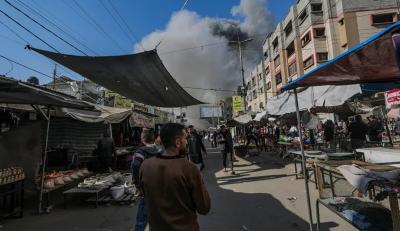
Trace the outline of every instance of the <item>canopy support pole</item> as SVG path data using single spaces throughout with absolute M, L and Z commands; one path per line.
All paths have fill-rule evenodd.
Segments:
M 304 178 L 306 195 L 308 211 L 309 219 L 310 231 L 313 231 L 313 223 L 312 212 L 311 208 L 310 197 L 308 181 L 308 177 L 306 167 L 306 159 L 303 144 L 303 135 L 301 127 L 301 123 L 299 109 L 297 90 L 295 87 L 294 89 L 296 112 L 298 127 L 299 136 L 300 140 L 300 146 L 302 157 L 302 166 Z
M 47 123 L 46 136 L 45 141 L 45 145 L 44 152 L 42 156 L 42 161 L 41 166 L 42 164 L 41 174 L 41 178 L 40 193 L 39 197 L 38 214 L 40 214 L 44 211 L 42 210 L 43 196 L 43 192 L 45 176 L 45 170 L 47 159 L 48 145 L 48 141 L 50 125 L 50 107 L 48 107 L 47 118 L 46 116 Z

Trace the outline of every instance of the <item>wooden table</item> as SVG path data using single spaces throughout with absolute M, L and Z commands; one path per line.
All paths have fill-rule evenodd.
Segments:
M 343 177 L 341 173 L 337 168 L 342 165 L 349 165 L 354 164 L 360 166 L 365 169 L 378 172 L 390 171 L 400 169 L 393 166 L 383 164 L 373 164 L 360 161 L 356 160 L 340 160 L 336 161 L 330 160 L 331 161 L 315 162 L 317 178 L 317 182 L 320 199 L 323 197 L 324 179 L 324 171 L 328 172 L 330 180 L 330 186 L 332 191 L 332 195 L 333 199 L 336 196 L 333 183 L 333 178 L 332 173 L 339 176 Z M 400 181 L 398 185 L 392 184 L 387 182 L 379 181 L 372 181 L 370 186 L 374 187 L 385 188 L 385 190 L 389 190 L 388 194 L 393 224 L 393 231 L 400 231 L 400 214 L 397 193 L 400 188 Z

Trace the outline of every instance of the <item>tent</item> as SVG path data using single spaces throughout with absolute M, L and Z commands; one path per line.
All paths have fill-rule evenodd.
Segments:
M 0 77 L 0 103 L 9 104 L 15 104 L 30 105 L 37 110 L 40 111 L 47 121 L 47 125 L 44 152 L 42 156 L 42 164 L 41 175 L 44 176 L 45 169 L 47 161 L 47 152 L 50 122 L 50 107 L 62 107 L 86 110 L 95 108 L 92 105 L 77 99 L 71 96 L 67 95 L 42 87 L 4 77 Z M 43 190 L 44 182 L 44 177 L 42 177 L 40 188 L 38 212 L 42 213 Z M 47 106 L 47 115 L 43 112 L 41 108 L 35 106 Z
M 92 105 L 68 95 L 55 91 L 39 86 L 20 81 L 5 77 L 0 77 L 0 103 L 16 104 L 35 105 L 40 105 L 71 108 L 80 109 L 95 109 Z
M 400 60 L 400 22 L 396 22 L 380 32 L 374 35 L 362 43 L 352 48 L 295 80 L 290 82 L 283 87 L 284 90 L 294 90 L 295 103 L 300 139 L 300 146 L 302 154 L 302 163 L 304 170 L 306 166 L 304 151 L 302 141 L 303 139 L 300 127 L 300 111 L 297 88 L 302 87 L 333 85 L 367 84 L 386 83 L 395 83 L 400 81 L 400 70 L 399 66 Z M 312 216 L 308 183 L 308 179 L 305 177 L 305 184 L 310 226 L 310 230 L 313 230 L 312 223 Z
M 244 114 L 239 116 L 238 116 L 234 118 L 233 119 L 237 122 L 241 124 L 246 124 L 253 120 L 252 117 L 252 115 L 248 114 Z
M 76 72 L 98 84 L 121 95 L 138 102 L 153 106 L 164 107 L 182 107 L 200 104 L 203 103 L 194 98 L 189 94 L 178 84 L 165 67 L 155 50 L 147 51 L 140 53 L 128 55 L 116 56 L 91 57 L 87 56 L 77 56 L 51 52 L 30 47 L 27 47 L 47 57 Z
M 310 87 L 299 92 L 298 91 L 298 96 L 301 102 L 302 102 L 300 110 L 305 110 L 316 107 L 330 107 L 339 106 L 344 104 L 346 100 L 357 94 L 362 92 L 359 84 L 353 84 L 355 85 L 339 86 L 326 86 Z M 295 99 L 293 92 L 287 91 L 283 93 L 272 98 L 267 101 L 266 108 L 268 114 L 273 115 L 282 115 L 290 113 L 296 112 L 296 108 L 294 103 Z
M 98 105 L 93 105 L 96 110 L 96 111 L 81 110 L 77 109 L 63 108 L 61 109 L 66 115 L 71 117 L 77 120 L 85 122 L 92 123 L 104 122 L 113 124 L 114 123 L 119 123 L 126 119 L 127 118 L 132 114 L 132 110 L 131 109 L 110 107 Z

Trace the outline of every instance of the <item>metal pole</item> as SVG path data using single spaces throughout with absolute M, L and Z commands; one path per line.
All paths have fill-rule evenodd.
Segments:
M 56 72 L 57 64 L 54 65 L 53 76 L 53 90 L 57 89 L 56 88 Z
M 49 135 L 50 123 L 50 108 L 48 108 L 47 123 L 46 135 L 44 152 L 42 156 L 42 162 L 41 179 L 41 183 L 39 199 L 38 212 L 38 214 L 41 214 L 42 210 L 43 195 L 43 191 L 45 174 L 45 170 L 47 159 L 48 140 Z
M 301 128 L 301 123 L 299 109 L 298 98 L 297 94 L 297 90 L 295 87 L 294 91 L 295 97 L 296 113 L 298 125 L 298 129 L 300 141 L 300 146 L 302 157 L 302 164 L 304 179 L 305 185 L 306 195 L 308 210 L 309 219 L 310 231 L 313 231 L 313 222 L 311 206 L 309 189 L 307 172 L 306 167 L 306 159 L 304 151 L 303 142 L 303 136 Z

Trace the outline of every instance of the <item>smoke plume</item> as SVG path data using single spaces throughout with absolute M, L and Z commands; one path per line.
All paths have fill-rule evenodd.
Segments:
M 260 60 L 262 52 L 262 42 L 268 32 L 272 30 L 274 23 L 273 17 L 266 7 L 266 0 L 241 0 L 240 4 L 231 8 L 232 19 L 202 17 L 195 12 L 187 10 L 175 12 L 164 29 L 155 31 L 144 37 L 140 43 L 148 50 L 153 49 L 157 46 L 157 51 L 165 66 L 181 86 L 186 87 L 236 90 L 242 83 L 237 45 L 231 41 L 243 40 L 251 37 L 255 39 L 247 44 L 243 49 L 244 68 L 247 75 Z M 209 103 L 215 103 L 219 100 L 235 94 L 231 92 L 220 92 L 200 90 L 185 88 L 189 93 L 201 101 Z M 192 113 L 188 110 L 187 116 L 198 117 L 198 108 Z M 135 44 L 135 52 L 142 52 L 140 44 Z

